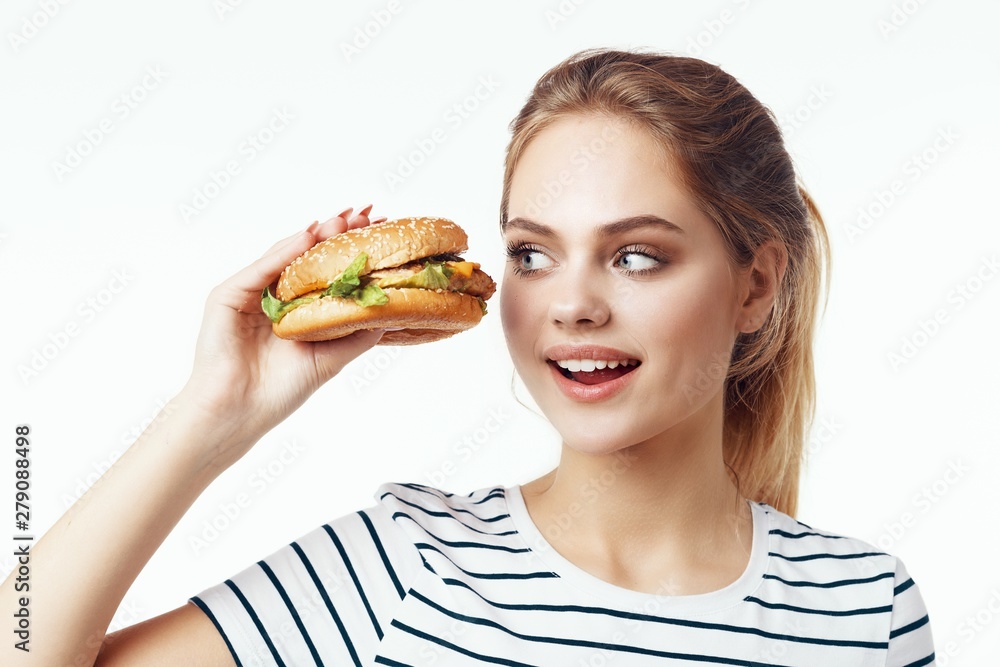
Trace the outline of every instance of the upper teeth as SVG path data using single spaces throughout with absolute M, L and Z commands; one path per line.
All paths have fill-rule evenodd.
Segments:
M 580 372 L 578 371 L 590 372 L 596 369 L 602 369 L 607 368 L 614 369 L 620 365 L 625 366 L 638 364 L 638 360 L 605 360 L 583 359 L 573 359 L 569 360 L 557 360 L 556 362 L 559 366 L 572 372 Z

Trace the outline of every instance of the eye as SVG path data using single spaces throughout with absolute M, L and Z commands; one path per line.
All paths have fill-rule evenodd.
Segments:
M 508 246 L 507 251 L 508 258 L 513 264 L 513 269 L 516 274 L 525 274 L 552 266 L 552 261 L 544 252 L 528 244 L 519 243 Z
M 617 255 L 616 262 L 626 273 L 633 274 L 638 274 L 647 273 L 656 270 L 662 263 L 662 261 L 644 252 L 634 250 L 624 249 Z
M 524 270 L 532 270 L 540 268 L 545 268 L 551 264 L 547 257 L 539 251 L 527 250 L 520 254 L 518 263 L 520 268 Z

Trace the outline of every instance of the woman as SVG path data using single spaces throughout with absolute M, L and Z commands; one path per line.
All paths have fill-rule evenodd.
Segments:
M 295 344 L 276 339 L 256 304 L 260 293 L 290 261 L 320 239 L 369 222 L 370 206 L 351 218 L 351 210 L 293 236 L 215 289 L 208 300 L 192 378 L 159 419 L 33 550 L 33 576 L 46 585 L 32 599 L 37 650 L 49 664 L 165 664 L 599 665 L 603 664 L 926 665 L 934 662 L 929 622 L 918 589 L 899 560 L 857 540 L 812 529 L 794 520 L 802 443 L 813 411 L 812 331 L 828 249 L 822 219 L 797 180 L 775 123 L 763 106 L 728 74 L 697 59 L 594 50 L 576 55 L 544 75 L 512 126 L 500 215 L 508 257 L 500 314 L 514 366 L 563 441 L 559 466 L 524 486 L 485 488 L 463 497 L 417 484 L 382 484 L 376 504 L 320 528 L 171 612 L 103 638 L 113 613 L 146 561 L 203 489 L 349 361 L 379 341 L 377 330 L 319 344 Z M 14 595 L 9 579 L 2 590 L 9 605 Z

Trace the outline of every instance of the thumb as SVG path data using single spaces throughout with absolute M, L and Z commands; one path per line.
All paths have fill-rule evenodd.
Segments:
M 379 328 L 374 330 L 358 330 L 347 336 L 337 339 L 312 343 L 314 350 L 315 366 L 322 382 L 325 382 L 337 374 L 351 361 L 376 345 L 382 337 L 384 330 Z

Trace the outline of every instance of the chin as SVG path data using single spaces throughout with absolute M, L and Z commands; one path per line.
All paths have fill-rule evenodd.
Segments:
M 572 424 L 561 424 L 557 421 L 552 421 L 553 425 L 561 435 L 563 444 L 577 452 L 593 456 L 608 456 L 646 440 L 641 434 L 630 430 L 622 432 L 620 419 L 614 420 L 613 424 L 605 425 L 582 419 L 575 419 Z

